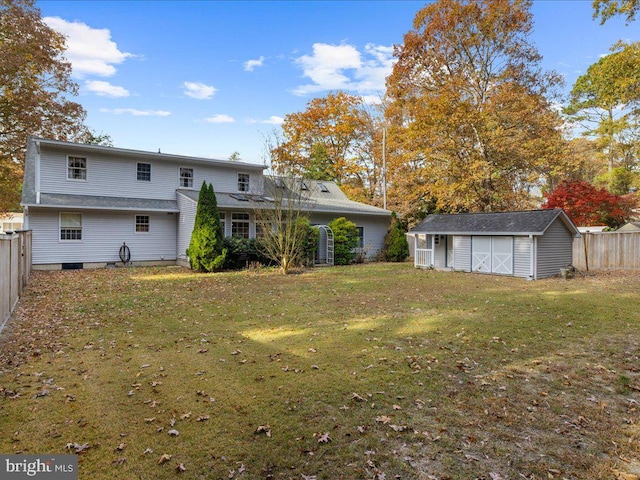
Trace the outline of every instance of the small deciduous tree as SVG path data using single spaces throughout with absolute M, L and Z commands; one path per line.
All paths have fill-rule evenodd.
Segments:
M 255 195 L 253 203 L 253 213 L 256 223 L 258 240 L 257 247 L 262 254 L 276 263 L 284 274 L 290 273 L 292 269 L 300 267 L 307 261 L 308 253 L 309 237 L 315 235 L 306 216 L 310 206 L 307 201 L 308 197 L 302 189 L 300 180 L 292 177 L 271 177 L 265 179 L 265 191 L 267 198 Z
M 397 216 L 395 212 L 392 212 L 391 224 L 390 225 L 384 240 L 383 254 L 386 261 L 395 262 L 404 262 L 410 255 L 408 243 L 405 235 L 407 230 L 402 221 Z
M 352 263 L 356 255 L 356 248 L 358 244 L 358 234 L 357 225 L 344 217 L 340 217 L 331 221 L 328 226 L 333 231 L 334 239 L 334 264 L 339 265 L 347 265 Z
M 191 268 L 197 271 L 208 272 L 222 269 L 224 265 L 227 251 L 224 247 L 224 235 L 219 213 L 217 207 L 217 199 L 212 184 L 207 185 L 205 180 L 200 190 L 194 227 L 189 247 L 186 252 L 189 258 Z
M 600 189 L 584 181 L 562 181 L 555 190 L 546 195 L 546 201 L 542 208 L 562 208 L 575 224 L 579 226 L 601 225 L 605 224 L 613 228 L 617 228 L 629 220 L 634 199 L 628 196 L 622 196 L 611 194 L 605 188 Z

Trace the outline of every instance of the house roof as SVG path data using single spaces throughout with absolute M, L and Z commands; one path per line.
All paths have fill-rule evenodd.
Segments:
M 182 162 L 197 163 L 236 168 L 239 166 L 243 169 L 257 170 L 262 171 L 267 167 L 263 165 L 245 162 L 240 162 L 228 160 L 189 156 L 137 150 L 106 146 L 76 143 L 53 140 L 35 137 L 30 137 L 29 141 L 35 143 L 38 147 L 45 146 L 55 149 L 61 149 L 67 151 L 72 150 L 76 152 L 91 153 L 98 153 L 106 155 L 125 156 L 129 158 L 136 158 L 174 162 Z
M 356 214 L 383 216 L 388 216 L 392 213 L 381 208 L 349 200 L 345 194 L 335 182 L 328 181 L 294 180 L 299 185 L 303 182 L 306 190 L 300 190 L 299 186 L 295 186 L 293 195 L 302 195 L 301 206 L 302 210 L 315 213 Z M 270 177 L 264 177 L 264 195 L 258 195 L 220 192 L 216 192 L 217 204 L 219 208 L 234 209 L 261 208 L 263 205 L 267 207 L 274 202 L 274 198 L 282 198 L 284 202 L 291 194 L 288 185 L 291 181 L 287 179 L 281 179 L 281 182 Z M 197 202 L 200 191 L 194 190 L 179 189 L 177 192 Z M 279 191 L 283 188 L 287 191 Z
M 164 212 L 179 212 L 177 201 L 173 200 L 145 199 L 101 196 L 79 195 L 60 194 L 42 193 L 40 197 L 40 202 L 36 206 L 46 208 L 63 208 L 105 210 L 155 211 Z
M 562 209 L 544 209 L 542 210 L 519 211 L 513 212 L 450 214 L 452 215 L 437 214 L 428 216 L 411 230 L 409 234 L 427 233 L 432 234 L 483 235 L 543 235 L 549 226 L 558 218 L 562 221 L 570 232 L 574 235 L 578 235 L 578 230 Z

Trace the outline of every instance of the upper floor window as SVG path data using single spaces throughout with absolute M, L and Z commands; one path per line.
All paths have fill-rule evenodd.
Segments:
M 150 182 L 151 180 L 151 164 L 147 163 L 137 163 L 137 180 L 140 181 L 145 181 Z
M 60 240 L 82 240 L 82 214 L 78 213 L 60 213 Z
M 67 179 L 72 180 L 87 180 L 87 161 L 86 157 L 68 156 L 67 159 Z
M 245 173 L 238 173 L 238 191 L 243 192 L 247 192 L 249 191 L 250 183 L 250 175 Z
M 179 172 L 179 186 L 183 188 L 193 188 L 194 171 L 193 168 L 180 167 Z
M 135 233 L 148 233 L 150 230 L 150 219 L 149 215 L 135 215 Z

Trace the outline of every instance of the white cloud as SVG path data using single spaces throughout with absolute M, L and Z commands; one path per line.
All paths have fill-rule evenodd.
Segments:
M 126 97 L 130 96 L 130 92 L 124 88 L 120 86 L 116 86 L 104 81 L 86 81 L 85 84 L 85 88 L 89 91 L 94 93 L 100 96 L 106 96 L 114 98 L 119 98 Z
M 259 59 L 253 60 L 249 60 L 244 63 L 244 70 L 250 72 L 252 72 L 256 67 L 260 67 L 263 66 L 264 60 L 264 56 L 260 56 Z
M 267 124 L 275 125 L 279 125 L 283 124 L 284 120 L 284 118 L 283 117 L 275 116 L 270 116 L 268 119 L 260 121 L 260 123 Z
M 74 77 L 83 78 L 87 75 L 93 75 L 108 77 L 116 74 L 116 65 L 120 64 L 133 55 L 119 50 L 117 44 L 111 40 L 111 32 L 107 29 L 95 29 L 81 22 L 69 22 L 59 17 L 45 17 L 44 20 L 47 25 L 67 37 L 67 49 L 64 55 L 72 65 Z
M 352 45 L 330 45 L 316 42 L 313 46 L 313 54 L 300 56 L 295 62 L 303 69 L 303 76 L 308 78 L 314 83 L 298 86 L 293 93 L 301 96 L 331 90 L 340 90 L 351 91 L 363 94 L 372 94 L 385 91 L 385 79 L 391 72 L 393 65 L 393 47 L 367 44 L 362 52 Z
M 183 85 L 185 89 L 184 94 L 191 98 L 203 100 L 211 99 L 217 90 L 215 87 L 207 85 L 203 83 L 191 82 L 185 81 Z
M 171 112 L 167 111 L 159 110 L 141 110 L 132 108 L 128 108 L 106 109 L 104 108 L 99 110 L 102 112 L 116 114 L 120 115 L 123 114 L 127 114 L 135 116 L 156 116 L 165 117 L 171 115 Z
M 216 115 L 204 119 L 205 122 L 210 123 L 234 123 L 235 121 L 236 120 L 232 117 L 228 115 L 222 114 L 216 114 Z

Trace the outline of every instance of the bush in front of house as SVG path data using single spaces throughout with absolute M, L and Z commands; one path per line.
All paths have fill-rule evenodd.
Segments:
M 224 246 L 224 236 L 219 213 L 217 207 L 217 199 L 212 184 L 207 185 L 206 181 L 203 182 L 199 195 L 194 226 L 189 246 L 186 252 L 193 270 L 203 272 L 211 272 L 223 268 L 227 252 Z
M 224 245 L 227 251 L 227 255 L 224 265 L 224 270 L 236 270 L 245 268 L 250 265 L 254 265 L 258 264 L 267 266 L 272 264 L 271 260 L 261 254 L 258 243 L 259 239 L 250 239 L 238 237 L 226 237 L 224 240 Z
M 344 217 L 340 217 L 335 219 L 328 224 L 329 228 L 333 231 L 334 239 L 334 265 L 347 265 L 352 263 L 356 254 L 356 248 L 358 244 L 358 231 L 355 224 Z
M 393 211 L 390 225 L 384 240 L 383 255 L 383 260 L 391 262 L 404 262 L 410 255 L 408 243 L 405 234 L 407 230 L 402 221 L 397 216 Z

